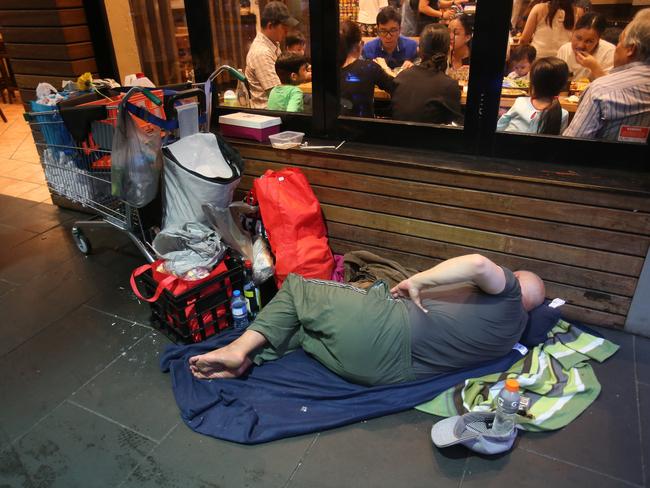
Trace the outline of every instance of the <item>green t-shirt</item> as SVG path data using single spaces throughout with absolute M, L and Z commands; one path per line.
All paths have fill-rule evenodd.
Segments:
M 299 112 L 303 111 L 303 95 L 302 91 L 299 87 L 292 85 L 277 85 L 271 91 L 268 100 L 267 108 L 270 110 L 286 111 L 291 112 Z

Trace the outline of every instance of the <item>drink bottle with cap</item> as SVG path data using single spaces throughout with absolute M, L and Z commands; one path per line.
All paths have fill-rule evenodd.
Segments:
M 251 320 L 255 318 L 260 308 L 259 290 L 254 283 L 253 278 L 252 264 L 250 260 L 245 260 L 244 265 L 244 283 L 243 287 L 244 295 L 246 301 L 248 313 Z
M 516 420 L 516 414 L 518 410 L 520 401 L 519 384 L 515 378 L 506 380 L 504 388 L 500 391 L 496 399 L 496 413 L 491 432 L 495 435 L 507 435 L 515 428 Z
M 240 290 L 234 290 L 232 294 L 230 307 L 232 316 L 233 325 L 235 329 L 243 329 L 247 328 L 249 324 L 246 305 L 246 301 L 242 295 Z

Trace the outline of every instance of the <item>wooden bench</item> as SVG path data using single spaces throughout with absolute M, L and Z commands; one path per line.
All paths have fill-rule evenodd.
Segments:
M 478 252 L 511 269 L 528 269 L 537 273 L 546 281 L 548 298 L 561 297 L 568 301 L 563 310 L 565 317 L 622 329 L 650 243 L 650 187 L 647 176 L 589 168 L 567 169 L 536 163 L 482 161 L 459 156 L 458 161 L 444 160 L 423 152 L 395 157 L 396 150 L 367 146 L 353 154 L 326 154 L 295 150 L 280 151 L 258 143 L 238 142 L 234 144 L 241 152 L 247 165 L 240 189 L 250 189 L 253 179 L 267 170 L 290 165 L 303 169 L 321 203 L 328 227 L 331 246 L 336 253 L 366 249 L 418 269 L 425 269 L 445 259 L 462 254 Z

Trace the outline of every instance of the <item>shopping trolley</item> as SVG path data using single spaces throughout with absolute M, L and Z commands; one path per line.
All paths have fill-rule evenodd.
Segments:
M 151 113 L 153 119 L 166 120 L 162 102 L 165 93 L 161 90 L 148 91 L 137 87 L 126 93 L 74 106 L 74 110 L 78 112 L 81 127 L 74 127 L 69 131 L 70 121 L 66 126 L 59 110 L 55 106 L 50 110 L 28 112 L 24 114 L 26 121 L 42 133 L 44 142 L 35 142 L 39 150 L 47 184 L 51 192 L 91 210 L 96 215 L 90 219 L 77 221 L 72 226 L 72 236 L 81 253 L 88 254 L 92 252 L 91 243 L 81 228 L 88 226 L 110 226 L 126 233 L 149 262 L 155 261 L 149 244 L 155 232 L 156 220 L 160 215 L 146 207 L 139 209 L 130 206 L 111 194 L 111 155 L 113 131 L 116 124 L 118 107 L 125 97 L 129 101 L 124 105 L 132 113 Z M 163 130 L 154 124 L 138 117 L 137 123 L 151 130 Z M 97 111 L 101 114 L 105 108 L 105 118 L 84 118 L 85 112 Z

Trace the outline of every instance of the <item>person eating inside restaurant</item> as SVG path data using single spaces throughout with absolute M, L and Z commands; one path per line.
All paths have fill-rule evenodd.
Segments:
M 448 27 L 450 35 L 450 52 L 448 74 L 453 78 L 460 80 L 467 80 L 468 78 L 471 50 L 471 42 L 473 34 L 474 17 L 466 14 L 462 14 L 449 22 Z
M 575 6 L 572 0 L 552 0 L 534 5 L 528 16 L 520 41 L 520 45 L 532 44 L 536 49 L 538 57 L 555 56 L 560 47 L 571 40 L 572 33 L 575 23 L 584 13 L 583 9 Z
M 289 52 L 305 56 L 306 40 L 303 34 L 299 30 L 295 30 L 288 33 L 285 39 L 285 52 Z
M 555 56 L 546 58 L 539 58 L 533 63 L 530 74 L 531 97 L 522 96 L 516 99 L 513 105 L 498 121 L 497 130 L 502 131 L 559 135 L 568 125 L 568 111 L 562 108 L 558 99 L 559 93 L 565 88 L 568 81 L 569 73 L 567 64 Z
M 457 123 L 462 123 L 461 104 L 461 90 L 457 82 L 446 74 L 450 41 L 449 31 L 446 26 L 439 24 L 428 24 L 420 35 L 419 53 L 422 60 L 420 64 L 402 72 L 395 78 L 395 88 L 391 100 L 393 118 L 400 120 L 442 124 Z
M 385 91 L 392 93 L 394 86 L 393 77 L 388 74 L 374 61 L 359 59 L 361 53 L 362 43 L 361 30 L 356 23 L 346 20 L 341 23 L 339 37 L 339 60 L 341 68 L 340 93 L 340 114 L 361 117 L 374 117 L 374 91 L 375 85 Z
M 289 27 L 295 27 L 299 22 L 290 15 L 289 11 L 285 4 L 279 1 L 273 1 L 266 4 L 261 15 L 261 32 L 258 32 L 246 56 L 246 64 L 245 75 L 249 82 L 251 97 L 251 108 L 266 109 L 269 92 L 276 86 L 282 82 L 276 74 L 275 63 L 281 52 L 279 44 L 285 39 Z
M 614 53 L 614 67 L 610 73 L 597 79 L 589 85 L 582 97 L 574 118 L 565 132 L 564 136 L 613 141 L 622 141 L 647 142 L 650 125 L 650 8 L 639 11 L 621 34 Z
M 378 37 L 365 44 L 362 54 L 363 58 L 368 60 L 383 59 L 390 70 L 400 69 L 405 69 L 413 65 L 413 61 L 417 58 L 417 42 L 401 35 L 401 16 L 398 10 L 390 6 L 381 9 L 376 17 Z
M 558 49 L 557 57 L 563 60 L 568 64 L 571 75 L 571 81 L 586 79 L 592 81 L 608 73 L 613 66 L 615 46 L 601 38 L 606 28 L 606 20 L 604 16 L 594 12 L 589 12 L 582 16 L 577 22 L 570 41 Z
M 468 0 L 410 0 L 414 3 L 417 1 L 418 21 L 419 32 L 428 24 L 443 21 L 447 21 L 453 18 L 456 14 L 456 12 L 450 8 L 455 5 L 461 5 L 468 2 Z
M 529 75 L 532 65 L 536 58 L 536 49 L 531 45 L 523 45 L 519 46 L 516 46 L 510 51 L 509 64 L 512 70 L 508 75 L 507 78 L 515 80 L 521 79 L 522 80 L 529 80 Z

